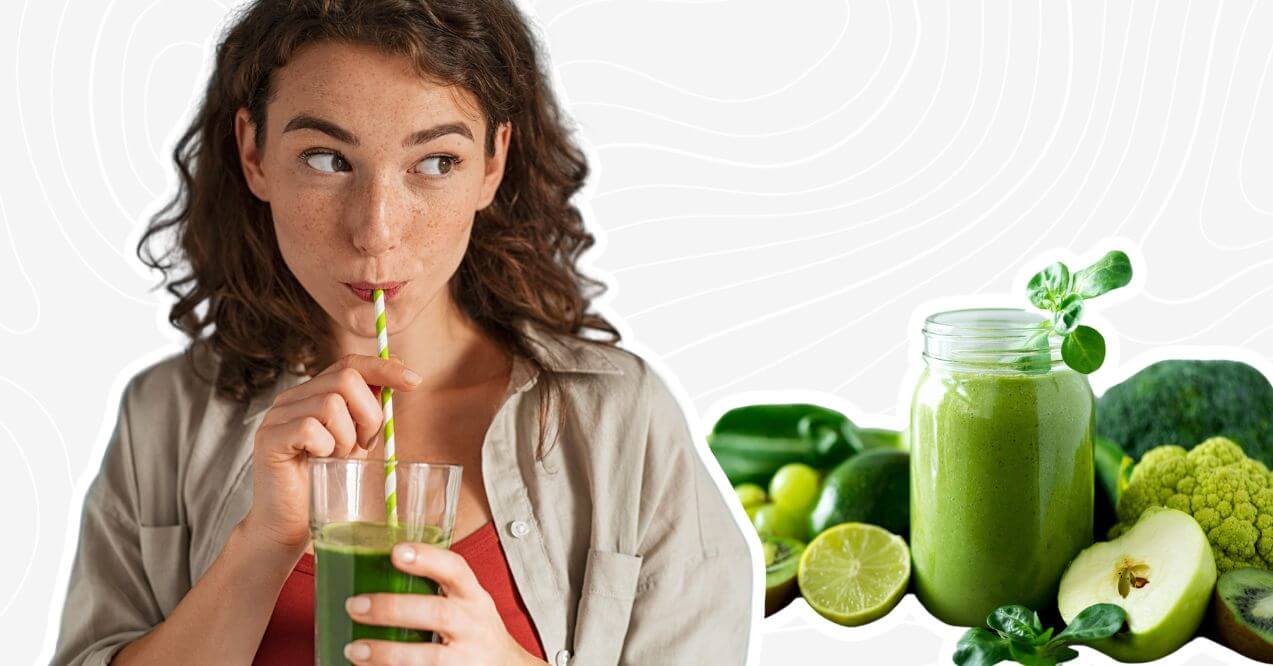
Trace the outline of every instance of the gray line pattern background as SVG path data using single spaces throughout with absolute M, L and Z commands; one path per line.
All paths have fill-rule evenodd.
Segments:
M 1099 304 L 1095 318 L 1111 341 L 1111 359 L 1094 384 L 1099 391 L 1151 358 L 1183 354 L 1240 357 L 1265 367 L 1273 344 L 1273 91 L 1269 87 L 1273 4 L 1245 1 L 1139 3 L 875 0 L 780 3 L 755 1 L 544 0 L 524 3 L 548 47 L 558 90 L 591 157 L 594 174 L 580 201 L 600 241 L 587 262 L 613 286 L 603 304 L 642 351 L 660 359 L 704 421 L 744 395 L 827 397 L 870 424 L 900 426 L 917 361 L 915 316 L 950 300 L 1018 305 L 1029 271 L 1055 258 L 1091 258 L 1114 246 L 1130 250 L 1139 272 L 1133 289 Z M 0 562 L 0 617 L 8 664 L 49 658 L 83 489 L 95 471 L 125 379 L 182 343 L 165 321 L 166 302 L 132 254 L 141 227 L 174 186 L 168 154 L 202 87 L 219 27 L 236 3 L 211 0 L 16 0 L 0 6 L 0 145 L 6 158 L 0 188 L 0 434 L 0 496 L 8 510 Z M 960 630 L 940 625 L 909 597 L 887 619 L 852 631 L 823 623 L 800 602 L 757 626 L 757 663 L 947 663 Z M 1239 663 L 1239 657 L 1206 641 L 1196 641 L 1163 663 L 1201 665 Z M 1114 663 L 1087 650 L 1079 663 Z

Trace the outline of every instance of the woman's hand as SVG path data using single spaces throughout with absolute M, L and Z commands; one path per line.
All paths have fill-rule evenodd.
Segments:
M 345 657 L 356 664 L 477 665 L 546 664 L 525 651 L 507 631 L 491 597 L 480 584 L 466 561 L 459 555 L 446 549 L 423 543 L 405 543 L 395 546 L 392 555 L 393 565 L 403 572 L 427 578 L 437 583 L 446 596 L 414 594 L 367 594 L 351 597 L 345 605 L 350 617 L 359 623 L 434 631 L 441 635 L 444 643 L 404 643 L 375 640 L 360 640 L 350 643 L 345 650 Z
M 369 383 L 409 392 L 419 384 L 421 378 L 396 359 L 384 360 L 373 356 L 349 355 L 328 367 L 312 379 L 278 394 L 255 435 L 253 454 L 253 501 L 243 524 L 247 531 L 266 538 L 299 555 L 308 542 L 309 485 L 307 457 L 365 458 L 378 439 L 384 413 Z

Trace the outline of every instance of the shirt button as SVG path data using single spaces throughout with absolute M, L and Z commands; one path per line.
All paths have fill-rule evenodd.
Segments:
M 519 520 L 515 520 L 510 525 L 510 531 L 513 537 L 517 538 L 521 538 L 527 535 L 530 531 L 530 527 L 525 521 Z
M 570 650 L 563 649 L 558 652 L 555 657 L 555 666 L 567 666 L 567 665 L 571 656 Z

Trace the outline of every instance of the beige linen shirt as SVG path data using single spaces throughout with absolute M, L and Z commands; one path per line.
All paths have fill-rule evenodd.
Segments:
M 538 461 L 540 373 L 526 358 L 515 357 L 507 394 L 482 444 L 482 473 L 492 516 L 514 578 L 551 664 L 737 664 L 745 661 L 752 616 L 752 566 L 745 538 L 698 454 L 684 415 L 667 387 L 640 358 L 624 350 L 552 334 L 523 323 L 539 362 L 558 379 L 566 400 L 552 406 L 563 417 L 550 423 L 545 456 Z M 306 380 L 289 374 L 245 405 L 216 396 L 212 386 L 198 379 L 184 355 L 175 355 L 143 371 L 129 382 L 102 466 L 85 499 L 79 539 L 53 663 L 102 666 L 122 647 L 164 620 L 219 555 L 233 527 L 244 517 L 252 501 L 252 438 L 276 393 Z

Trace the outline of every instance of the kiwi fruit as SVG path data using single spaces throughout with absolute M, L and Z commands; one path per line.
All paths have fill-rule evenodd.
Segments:
M 1216 631 L 1223 643 L 1243 655 L 1265 663 L 1273 663 L 1273 571 L 1253 568 L 1230 570 L 1220 576 L 1216 587 L 1215 614 Z
M 766 580 L 765 615 L 771 615 L 786 606 L 797 594 L 797 571 L 800 558 L 806 545 L 797 540 L 785 537 L 762 535 L 761 540 L 764 551 Z

